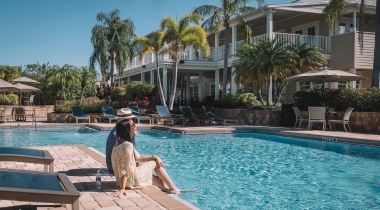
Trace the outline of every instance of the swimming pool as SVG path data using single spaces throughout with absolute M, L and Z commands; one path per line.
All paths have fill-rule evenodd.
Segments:
M 166 168 L 178 187 L 185 189 L 197 189 L 197 192 L 179 195 L 184 199 L 202 209 L 374 209 L 380 206 L 380 148 L 319 141 L 252 133 L 247 133 L 203 135 L 175 135 L 166 133 L 150 131 L 140 131 L 136 146 L 141 153 L 160 155 L 164 161 Z M 0 145 L 15 146 L 66 144 L 76 144 L 81 143 L 94 148 L 103 153 L 108 132 L 78 132 L 74 129 L 63 128 L 34 129 L 2 129 L 0 133 Z

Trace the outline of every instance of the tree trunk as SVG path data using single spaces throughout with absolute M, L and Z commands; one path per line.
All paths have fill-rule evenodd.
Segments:
M 110 74 L 111 72 L 110 78 L 111 82 L 110 80 L 111 85 L 110 85 L 111 87 L 114 86 L 114 75 L 116 71 L 114 70 L 116 69 L 115 58 L 116 57 L 114 52 L 111 52 L 110 56 L 111 62 L 111 69 Z
M 227 41 L 228 41 L 228 33 L 229 27 L 228 24 L 225 28 L 225 41 L 224 61 L 223 78 L 223 85 L 222 96 L 223 98 L 226 94 L 227 82 L 228 62 L 228 59 L 229 45 Z
M 375 42 L 373 65 L 372 82 L 371 86 L 374 87 L 378 87 L 380 86 L 379 82 L 380 70 L 380 14 L 380 0 L 376 0 L 376 15 Z
M 169 104 L 169 109 L 172 110 L 173 110 L 174 103 L 176 94 L 177 78 L 178 72 L 178 61 L 179 63 L 178 57 L 178 53 L 175 58 L 175 69 L 173 73 L 173 78 L 171 92 Z
M 166 100 L 164 96 L 163 90 L 161 82 L 160 73 L 158 59 L 158 53 L 156 53 L 156 60 L 157 76 L 157 83 L 159 92 L 159 96 L 161 101 L 161 104 L 164 106 L 166 106 Z
M 84 88 L 82 88 L 81 91 L 81 95 L 80 104 L 79 104 L 81 107 L 83 99 Z
M 269 98 L 270 91 L 272 91 L 270 87 L 270 81 L 271 79 L 269 74 L 266 81 L 267 90 L 267 94 L 266 101 L 268 107 L 270 104 L 270 96 Z
M 262 96 L 262 91 L 260 87 L 258 90 L 258 93 L 259 99 L 263 106 L 265 106 L 265 102 Z
M 283 85 L 280 92 L 278 97 L 276 101 L 273 106 L 276 106 L 277 104 L 280 100 L 284 90 L 285 90 L 285 85 Z

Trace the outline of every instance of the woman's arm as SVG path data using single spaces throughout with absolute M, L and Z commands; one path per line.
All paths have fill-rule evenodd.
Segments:
M 146 162 L 147 161 L 152 161 L 152 160 L 156 162 L 159 167 L 164 167 L 162 160 L 157 156 L 152 156 L 138 155 L 140 156 L 136 157 L 136 161 Z
M 120 179 L 120 189 L 118 189 L 118 190 L 115 194 L 115 196 L 119 197 L 123 195 L 126 195 L 126 192 L 125 191 L 127 178 L 126 175 L 123 175 Z

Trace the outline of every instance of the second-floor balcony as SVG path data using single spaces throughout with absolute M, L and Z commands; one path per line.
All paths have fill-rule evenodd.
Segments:
M 326 36 L 316 36 L 293 34 L 285 33 L 281 33 L 273 32 L 273 38 L 279 41 L 285 42 L 287 44 L 293 44 L 300 45 L 306 43 L 320 48 L 324 54 L 331 54 L 331 48 L 330 37 Z M 181 50 L 179 57 L 180 60 L 211 62 L 220 61 L 224 59 L 225 46 L 221 46 L 217 47 L 210 47 L 210 56 L 205 56 L 202 50 L 197 50 L 192 47 L 187 47 Z M 147 54 L 141 61 L 138 57 L 134 57 L 131 63 L 127 66 L 126 70 L 132 69 L 140 66 L 155 62 L 155 57 L 154 53 Z M 228 55 L 231 59 L 235 56 L 237 49 L 239 49 L 244 42 L 245 41 L 240 41 L 229 44 L 229 50 Z M 265 34 L 257 36 L 251 38 L 251 43 L 256 43 L 267 38 Z M 165 54 L 163 55 L 159 55 L 158 61 L 168 61 L 173 60 L 169 54 Z

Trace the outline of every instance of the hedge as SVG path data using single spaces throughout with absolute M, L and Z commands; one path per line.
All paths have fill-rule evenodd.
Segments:
M 90 101 L 84 101 L 82 105 L 84 114 L 85 113 L 102 113 L 102 106 L 107 106 L 108 104 L 108 102 L 104 100 L 92 100 Z M 72 107 L 78 105 L 78 101 L 72 100 L 65 100 L 67 101 L 59 100 L 61 101 L 56 101 L 54 105 L 54 112 L 59 113 L 71 113 L 72 111 Z
M 380 89 L 378 88 L 358 89 L 348 88 L 340 89 L 325 89 L 305 90 L 299 91 L 294 94 L 294 98 L 295 104 L 302 110 L 307 110 L 308 106 L 321 106 L 334 107 L 338 111 L 345 111 L 349 107 L 353 107 L 357 111 L 372 112 L 376 112 L 380 111 Z
M 19 97 L 17 95 L 13 94 L 0 94 L 0 104 L 3 105 L 17 105 L 18 103 L 18 99 Z

